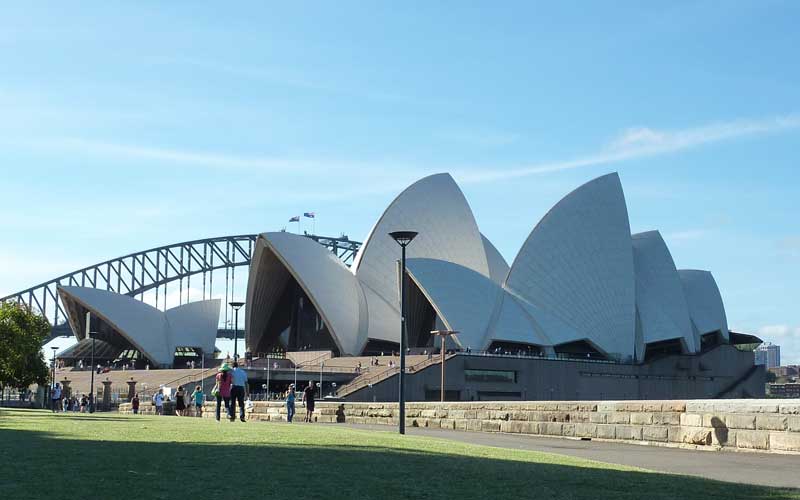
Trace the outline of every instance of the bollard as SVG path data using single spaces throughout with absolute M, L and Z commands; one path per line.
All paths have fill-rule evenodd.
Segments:
M 102 406 L 104 411 L 109 411 L 111 404 L 111 388 L 112 382 L 107 377 L 106 380 L 102 381 L 103 387 L 103 395 Z
M 137 381 L 135 381 L 132 376 L 128 382 L 127 380 L 128 388 L 128 392 L 127 399 L 129 403 L 133 398 L 136 393 L 136 387 Z

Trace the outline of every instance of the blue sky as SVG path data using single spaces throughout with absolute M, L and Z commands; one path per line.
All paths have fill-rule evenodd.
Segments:
M 289 6 L 256 2 L 226 6 L 210 2 L 102 2 L 65 5 L 61 2 L 7 5 L 0 20 L 0 211 L 0 296 L 77 268 L 144 248 L 201 237 L 280 229 L 291 215 L 315 210 L 317 232 L 363 238 L 381 211 L 405 185 L 426 174 L 449 170 L 460 183 L 481 227 L 510 262 L 537 220 L 562 196 L 585 181 L 611 171 L 619 171 L 628 200 L 632 231 L 661 229 L 679 267 L 711 269 L 721 287 L 731 328 L 757 333 L 783 346 L 784 361 L 800 363 L 800 201 L 800 65 L 798 61 L 800 5 L 796 2 L 506 2 L 501 4 L 450 2 L 325 2 Z

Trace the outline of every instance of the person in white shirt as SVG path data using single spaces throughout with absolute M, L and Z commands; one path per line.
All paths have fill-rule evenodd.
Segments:
M 163 404 L 164 400 L 163 389 L 159 389 L 157 393 L 153 397 L 153 402 L 155 409 L 157 415 L 163 415 Z
M 52 404 L 51 408 L 54 413 L 60 411 L 61 400 L 62 394 L 62 390 L 59 383 L 56 383 L 53 388 L 51 394 L 51 404 Z

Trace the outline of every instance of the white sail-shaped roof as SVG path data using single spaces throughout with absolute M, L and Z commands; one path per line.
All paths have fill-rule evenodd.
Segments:
M 256 321 L 266 323 L 277 303 L 277 291 L 271 291 L 271 279 L 274 269 L 258 269 L 259 266 L 281 267 L 286 270 L 276 273 L 283 276 L 288 272 L 302 288 L 322 318 L 340 352 L 350 354 L 359 352 L 366 342 L 366 330 L 360 327 L 360 304 L 363 300 L 362 291 L 355 278 L 337 256 L 315 241 L 300 235 L 284 232 L 263 233 L 257 238 L 254 264 L 257 277 L 248 283 L 248 300 L 252 301 L 252 308 L 248 314 L 250 331 L 255 333 Z M 259 299 L 255 294 L 261 294 Z
M 165 311 L 166 318 L 169 325 L 171 339 L 175 346 L 201 348 L 204 353 L 210 354 L 214 353 L 219 320 L 221 299 L 211 299 L 209 300 L 195 301 L 172 308 Z
M 492 322 L 487 337 L 487 347 L 493 341 L 501 341 L 532 344 L 548 348 L 554 344 L 546 336 L 542 328 L 516 299 L 509 293 L 504 290 L 498 300 L 498 305 L 493 315 Z
M 520 299 L 546 311 L 571 328 L 567 331 L 545 330 L 546 335 L 556 344 L 586 339 L 609 356 L 622 358 L 634 356 L 635 304 L 635 282 L 629 222 L 623 191 L 617 173 L 600 177 L 581 186 L 558 202 L 544 217 L 532 231 L 512 265 L 506 285 Z
M 482 239 L 489 269 L 490 277 L 496 284 L 502 284 L 505 280 L 508 274 L 510 268 L 505 259 L 491 242 L 491 241 L 482 234 Z
M 186 304 L 163 312 L 156 308 L 129 296 L 95 288 L 68 286 L 60 286 L 58 291 L 67 308 L 71 329 L 79 340 L 85 338 L 85 319 L 82 313 L 87 311 L 108 325 L 131 345 L 158 365 L 167 366 L 172 364 L 176 347 L 199 347 L 206 353 L 213 353 L 219 319 L 220 299 L 214 299 Z M 71 307 L 78 304 L 79 308 Z
M 725 340 L 729 340 L 729 333 L 723 301 L 715 280 L 709 271 L 699 270 L 688 270 L 682 269 L 678 271 L 687 301 L 693 325 L 698 336 L 713 332 L 719 331 Z M 699 347 L 699 337 L 696 341 Z
M 447 328 L 460 332 L 454 338 L 462 348 L 480 349 L 486 347 L 486 334 L 492 314 L 502 290 L 496 283 L 486 276 L 468 268 L 444 261 L 433 259 L 414 258 L 407 261 L 408 272 L 428 299 Z
M 642 333 L 643 344 L 675 339 L 681 339 L 687 352 L 694 353 L 698 351 L 691 325 L 689 310 L 680 277 L 668 248 L 658 231 L 649 231 L 632 235 L 636 281 L 636 302 Z
M 470 208 L 462 192 L 449 174 L 435 174 L 419 180 L 400 193 L 384 212 L 366 239 L 355 258 L 352 270 L 363 284 L 391 303 L 397 303 L 397 279 L 395 261 L 400 258 L 400 247 L 388 234 L 393 231 L 412 230 L 420 233 L 407 248 L 407 258 L 428 258 L 442 260 L 468 268 L 486 276 L 490 275 L 482 238 Z

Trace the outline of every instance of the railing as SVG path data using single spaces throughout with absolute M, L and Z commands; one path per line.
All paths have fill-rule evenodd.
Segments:
M 208 377 L 213 373 L 217 371 L 217 367 L 212 367 L 199 370 L 199 372 L 186 375 L 174 380 L 159 385 L 162 385 L 168 387 L 176 387 L 179 385 L 184 385 L 188 382 L 195 382 L 200 383 Z
M 384 370 L 369 377 L 358 377 L 349 384 L 343 386 L 337 391 L 337 395 L 341 397 L 348 395 L 362 388 L 389 378 L 400 372 L 399 365 L 395 365 Z M 435 356 L 406 367 L 406 373 L 415 373 L 430 366 L 441 363 L 441 356 Z M 453 354 L 446 355 L 446 360 L 452 358 Z
M 509 353 L 486 351 L 457 351 L 452 354 L 454 355 L 488 357 L 495 357 L 519 359 L 533 359 L 546 360 L 563 361 L 582 362 L 608 364 L 636 364 L 633 362 L 628 362 L 587 357 L 577 357 L 573 355 L 566 354 L 546 355 L 522 353 Z
M 286 372 L 303 371 L 307 373 L 319 373 L 321 369 L 323 373 L 336 373 L 363 374 L 367 372 L 368 368 L 362 368 L 360 372 L 355 372 L 355 367 L 319 365 L 298 365 L 295 367 L 280 367 L 276 368 L 270 367 L 270 372 Z M 262 367 L 250 367 L 251 371 L 253 369 L 266 372 L 266 367 Z
M 301 364 L 296 365 L 298 368 L 306 366 L 319 366 L 323 362 L 328 359 L 332 356 L 330 352 L 325 352 L 315 358 L 299 363 Z

